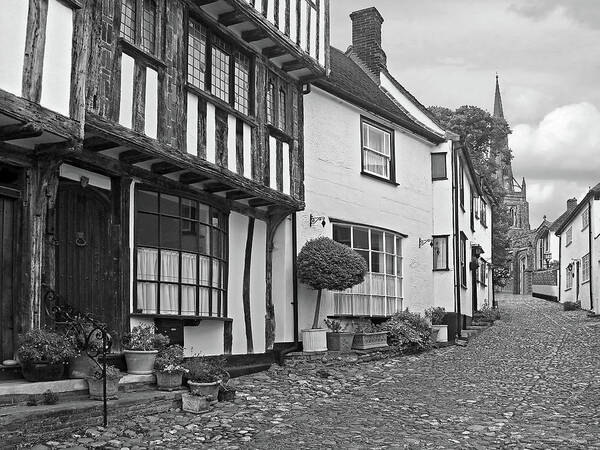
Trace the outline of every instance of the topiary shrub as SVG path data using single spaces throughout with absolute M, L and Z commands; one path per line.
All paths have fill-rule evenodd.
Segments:
M 431 347 L 431 330 L 429 322 L 423 317 L 416 313 L 412 313 L 407 310 L 394 314 L 390 319 L 378 326 L 380 330 L 388 332 L 388 345 L 398 348 L 420 350 L 425 350 Z
M 566 311 L 572 311 L 581 309 L 581 304 L 578 300 L 578 302 L 572 302 L 568 301 L 563 303 L 563 310 Z
M 304 245 L 297 258 L 297 272 L 299 281 L 318 291 L 314 317 L 312 329 L 318 328 L 319 314 L 322 294 L 322 290 L 344 291 L 362 282 L 368 269 L 367 265 L 363 257 L 350 248 L 327 237 L 321 237 L 309 241 Z

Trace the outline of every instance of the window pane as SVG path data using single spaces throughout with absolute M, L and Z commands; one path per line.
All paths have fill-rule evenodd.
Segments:
M 396 237 L 396 254 L 400 256 L 402 255 L 402 244 L 401 239 L 400 237 Z
M 448 242 L 446 237 L 440 237 L 434 238 L 433 253 L 433 269 L 447 269 L 447 246 Z
M 160 314 L 175 315 L 179 314 L 179 286 L 176 284 L 160 284 Z
M 143 0 L 143 9 L 142 32 L 142 48 L 150 53 L 155 54 L 155 38 L 156 16 L 156 4 L 154 0 Z
M 284 91 L 280 91 L 279 100 L 278 121 L 278 125 L 280 129 L 284 130 L 286 127 L 286 95 Z
M 372 252 L 371 257 L 371 272 L 376 273 L 383 273 L 384 271 L 384 255 L 385 254 L 381 253 Z
M 186 253 L 182 253 L 181 258 L 181 282 L 189 284 L 197 284 L 197 256 L 194 254 Z
M 395 275 L 395 268 L 394 263 L 395 257 L 392 255 L 387 255 L 385 256 L 386 262 L 386 268 L 385 273 L 391 275 Z
M 182 240 L 182 244 L 181 249 L 192 252 L 198 252 L 199 239 L 198 232 L 199 223 L 185 220 L 182 220 L 182 234 L 181 238 Z
M 387 156 L 390 156 L 390 134 L 382 130 L 378 129 L 373 126 L 366 124 L 365 128 L 366 132 L 363 136 L 364 141 L 363 145 L 369 149 L 374 150 Z
M 248 114 L 249 100 L 249 91 L 250 87 L 249 83 L 250 63 L 249 58 L 238 52 L 235 63 L 235 69 L 234 88 L 235 100 L 234 107 L 239 111 L 245 114 Z
M 209 227 L 205 225 L 199 225 L 199 245 L 198 249 L 199 253 L 204 254 L 209 254 L 209 246 L 210 242 Z
M 136 312 L 144 314 L 157 314 L 157 295 L 158 285 L 155 283 L 150 283 L 139 282 L 137 285 L 137 305 Z
M 218 258 L 224 259 L 224 250 L 225 250 L 223 233 L 217 230 L 213 229 L 212 232 L 212 244 L 211 249 L 212 247 L 211 255 Z
M 398 257 L 396 263 L 396 275 L 400 277 L 403 275 L 402 266 L 402 258 L 400 257 Z
M 161 228 L 160 233 L 161 237 L 160 242 L 161 247 L 176 249 L 180 249 L 180 244 L 179 219 L 167 217 L 161 216 Z
M 446 154 L 431 154 L 432 162 L 432 178 L 447 178 L 446 169 Z
M 186 286 L 182 286 L 181 290 L 182 302 L 182 306 L 181 315 L 196 315 L 196 287 Z
M 136 190 L 135 199 L 136 207 L 138 211 L 154 212 L 158 212 L 158 193 L 156 192 L 140 190 Z
M 357 250 L 356 250 L 359 255 L 363 257 L 368 267 L 370 266 L 369 261 L 369 251 Z
M 159 245 L 158 232 L 158 217 L 157 215 L 142 213 L 136 213 L 136 243 L 142 245 L 155 246 L 155 247 Z
M 213 260 L 212 265 L 213 265 L 212 272 L 212 286 L 215 287 L 221 287 L 221 276 L 222 272 L 220 263 L 216 260 Z
M 195 201 L 183 198 L 181 200 L 181 209 L 182 207 L 181 216 L 190 219 L 197 220 L 198 218 L 198 211 L 197 202 Z
M 269 84 L 266 97 L 267 121 L 269 124 L 273 124 L 274 112 L 274 86 L 271 82 Z
M 121 25 L 120 34 L 130 42 L 134 43 L 135 39 L 135 0 L 123 0 L 121 10 Z
M 372 230 L 371 233 L 371 249 L 377 251 L 382 251 L 384 250 L 383 243 L 383 232 L 379 231 Z
M 210 209 L 207 205 L 199 204 L 199 209 L 198 209 L 200 222 L 207 224 L 209 223 L 209 215 Z
M 139 247 L 137 251 L 137 280 L 143 280 L 158 281 L 158 250 L 154 249 Z
M 222 296 L 222 292 L 218 290 L 213 290 L 212 293 L 212 315 L 216 316 L 220 308 Z
M 179 280 L 179 252 L 175 251 L 162 250 L 160 254 L 160 265 L 161 269 L 160 280 L 170 282 L 177 283 Z
M 213 227 L 222 228 L 223 228 L 223 224 L 222 215 L 218 212 L 219 211 L 213 210 L 211 214 L 211 223 Z
M 351 247 L 351 228 L 347 226 L 335 225 L 333 227 L 333 240 L 337 242 Z
M 199 284 L 206 286 L 210 284 L 210 258 L 202 256 L 199 256 Z
M 169 215 L 178 216 L 180 215 L 179 204 L 179 198 L 171 195 L 161 194 L 160 199 L 160 210 L 161 214 L 165 214 Z
M 229 60 L 230 56 L 218 47 L 212 47 L 212 92 L 215 96 L 228 103 L 229 103 Z
M 205 88 L 206 54 L 206 31 L 204 27 L 196 21 L 190 20 L 188 30 L 188 82 L 201 89 Z
M 395 252 L 394 241 L 394 235 L 390 234 L 391 233 L 386 233 L 385 236 L 385 249 L 386 253 L 388 253 L 392 254 Z
M 353 248 L 358 249 L 369 249 L 369 233 L 368 229 L 353 227 Z
M 363 156 L 364 170 L 371 173 L 387 178 L 389 178 L 389 167 L 390 159 L 377 153 L 364 149 Z
M 208 315 L 209 311 L 209 296 L 210 290 L 207 288 L 200 288 L 199 291 L 199 299 L 200 309 L 199 314 L 202 315 Z

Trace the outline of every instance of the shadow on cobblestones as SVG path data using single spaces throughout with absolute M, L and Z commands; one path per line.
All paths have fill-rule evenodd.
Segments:
M 423 354 L 366 363 L 327 366 L 329 377 L 323 378 L 322 365 L 303 363 L 236 380 L 239 397 L 235 404 L 220 404 L 219 408 L 207 415 L 195 417 L 176 412 L 141 418 L 104 430 L 88 430 L 60 445 L 64 447 L 78 445 L 117 448 L 262 448 L 266 449 L 333 448 L 600 448 L 600 322 L 589 319 L 583 311 L 563 312 L 560 305 L 525 296 L 499 296 L 502 319 L 488 330 L 471 340 L 467 347 L 448 347 Z

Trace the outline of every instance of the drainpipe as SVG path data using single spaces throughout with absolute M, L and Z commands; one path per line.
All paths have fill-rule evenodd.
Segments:
M 590 302 L 590 308 L 593 312 L 594 308 L 594 304 L 592 285 L 593 281 L 592 270 L 593 265 L 592 262 L 592 212 L 593 196 L 589 201 L 589 205 L 588 214 L 589 218 L 588 231 L 588 239 L 589 261 L 589 280 Z
M 558 297 L 557 299 L 559 303 L 561 300 L 562 293 L 561 289 L 562 271 L 562 233 L 558 235 L 559 241 L 559 260 L 558 275 L 557 273 L 558 279 Z
M 458 154 L 456 150 L 456 144 L 453 140 L 452 145 L 452 166 L 453 174 L 452 189 L 453 199 L 452 203 L 453 209 L 453 224 L 454 238 L 453 240 L 454 254 L 455 294 L 455 311 L 457 315 L 456 319 L 457 323 L 456 334 L 455 338 L 460 336 L 461 322 L 460 270 L 459 225 L 458 207 L 459 203 L 457 182 L 458 172 L 458 167 L 457 162 Z
M 492 291 L 492 308 L 497 308 L 498 307 L 495 294 L 495 287 L 493 275 L 493 270 L 494 266 L 493 261 L 493 238 L 494 234 L 493 215 L 493 208 L 490 201 L 490 222 L 491 238 L 490 243 L 491 247 L 490 250 L 492 254 L 490 259 L 492 270 L 491 283 L 490 283 Z

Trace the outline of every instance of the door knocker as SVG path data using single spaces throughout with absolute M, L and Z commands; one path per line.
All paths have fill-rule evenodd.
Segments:
M 79 247 L 85 247 L 87 244 L 87 242 L 84 237 L 84 233 L 82 232 L 78 232 L 76 233 L 76 237 L 75 244 Z

